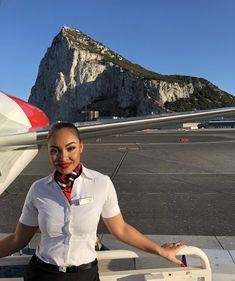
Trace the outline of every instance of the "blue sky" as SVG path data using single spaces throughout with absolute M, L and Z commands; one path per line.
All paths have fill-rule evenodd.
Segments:
M 0 0 L 0 89 L 8 93 L 27 100 L 30 94 L 31 88 L 34 84 L 37 76 L 39 64 L 47 49 L 51 44 L 54 37 L 64 25 L 78 29 L 133 62 L 139 64 L 147 69 L 163 74 L 172 74 L 187 75 L 205 78 L 225 91 L 235 95 L 235 16 L 235 0 L 115 0 L 37 0 Z

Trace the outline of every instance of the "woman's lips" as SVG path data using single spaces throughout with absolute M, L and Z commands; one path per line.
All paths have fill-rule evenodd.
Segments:
M 69 168 L 72 163 L 62 163 L 57 165 L 59 166 L 59 167 L 63 169 L 65 169 Z

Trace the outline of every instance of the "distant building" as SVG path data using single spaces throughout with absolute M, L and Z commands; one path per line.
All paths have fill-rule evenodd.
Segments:
M 162 128 L 160 129 L 171 130 L 191 130 L 198 129 L 198 124 L 200 124 L 196 122 L 193 122 L 189 123 L 182 123 L 174 124 L 160 127 Z
M 99 117 L 99 111 L 89 110 L 85 111 L 81 111 L 82 122 L 83 121 L 96 121 Z
M 195 122 L 191 123 L 183 123 L 183 129 L 198 129 L 199 127 L 198 128 L 199 123 Z

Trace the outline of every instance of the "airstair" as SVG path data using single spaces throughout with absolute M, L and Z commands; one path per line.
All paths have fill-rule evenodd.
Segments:
M 235 281 L 235 271 L 224 273 L 212 273 L 209 260 L 206 254 L 199 248 L 190 246 L 183 249 L 179 252 L 179 255 L 185 255 L 190 262 L 190 257 L 194 257 L 191 260 L 196 261 L 194 265 L 189 265 L 186 267 L 159 268 L 143 269 L 134 269 L 117 271 L 105 270 L 100 270 L 100 280 L 103 281 Z M 136 259 L 140 258 L 140 254 L 134 251 L 126 250 L 108 250 L 104 251 L 97 251 L 99 264 L 104 261 L 108 261 L 126 259 L 133 259 L 133 264 L 135 264 Z M 12 256 L 0 259 L 0 266 L 26 265 L 29 261 L 32 255 L 23 255 L 21 256 Z M 17 278 L 0 278 L 1 281 L 23 281 L 22 276 Z

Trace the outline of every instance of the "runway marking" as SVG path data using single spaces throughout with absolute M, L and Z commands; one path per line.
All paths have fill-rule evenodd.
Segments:
M 150 146 L 157 145 L 155 146 L 162 145 L 189 145 L 200 144 L 198 145 L 205 144 L 215 144 L 230 143 L 234 143 L 235 141 L 235 139 L 231 140 L 216 141 L 200 142 L 190 142 L 184 143 L 176 141 L 177 142 L 168 142 L 142 143 L 138 142 L 138 143 L 101 143 L 85 143 L 86 146 L 126 146 L 132 145 L 135 146 L 147 146 L 152 145 Z
M 49 175 L 51 173 L 46 172 L 48 173 L 34 173 L 36 172 L 32 173 L 24 173 L 22 172 L 18 177 L 20 178 L 22 176 L 40 176 L 44 177 Z
M 174 172 L 136 172 L 118 172 L 117 175 L 177 175 L 181 176 L 188 175 L 233 175 L 235 176 L 234 172 L 222 172 L 218 173 L 217 171 L 213 172 L 197 172 L 199 173 L 191 172 L 184 172 L 186 173 L 178 172 L 180 173 Z M 43 177 L 48 175 L 48 173 L 23 173 L 22 171 L 21 176 L 43 176 Z M 111 174 L 111 170 L 110 172 L 106 172 L 106 174 Z
M 219 173 L 216 171 L 214 172 L 200 172 L 196 173 L 188 172 L 183 173 L 167 172 L 149 172 L 119 172 L 118 175 L 180 175 L 178 176 L 185 175 L 235 175 L 234 172 L 223 172 Z

